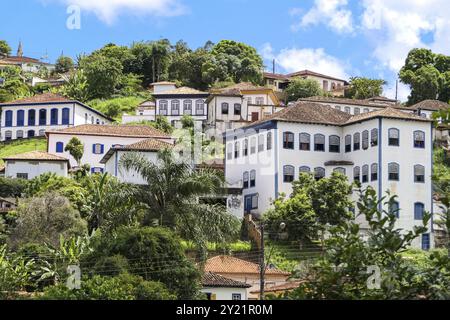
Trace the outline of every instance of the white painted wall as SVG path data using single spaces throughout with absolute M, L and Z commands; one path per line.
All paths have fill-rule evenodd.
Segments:
M 24 173 L 28 174 L 28 179 L 32 179 L 45 173 L 53 173 L 59 176 L 68 177 L 68 163 L 64 161 L 35 161 L 27 160 L 29 161 L 19 160 L 7 160 L 5 166 L 5 177 L 16 178 L 18 173 L 22 174 Z
M 205 287 L 201 289 L 202 294 L 203 293 L 215 294 L 216 296 L 216 300 L 221 301 L 227 301 L 232 300 L 233 293 L 234 294 L 240 294 L 241 296 L 241 300 L 248 300 L 247 295 L 247 289 L 245 288 L 235 288 L 209 287 Z

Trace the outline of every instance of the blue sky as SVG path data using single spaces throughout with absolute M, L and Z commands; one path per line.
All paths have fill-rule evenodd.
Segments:
M 47 52 L 50 61 L 54 61 L 62 52 L 73 57 L 83 52 L 88 53 L 110 42 L 127 45 L 135 41 L 167 38 L 174 42 L 182 38 L 194 48 L 202 45 L 208 40 L 216 42 L 222 39 L 231 39 L 245 42 L 257 48 L 269 66 L 271 58 L 277 59 L 277 72 L 288 72 L 306 68 L 339 77 L 362 76 L 385 78 L 389 83 L 384 94 L 392 97 L 397 73 L 410 49 L 414 47 L 428 47 L 440 53 L 450 54 L 450 3 L 446 0 L 285 0 L 280 1 L 268 0 L 16 0 L 2 2 L 2 12 L 12 14 L 2 14 L 2 26 L 0 30 L 0 38 L 8 41 L 15 51 L 19 40 L 23 41 L 25 55 L 40 58 Z M 77 5 L 81 13 L 81 29 L 72 30 L 66 28 L 66 22 L 69 16 L 66 11 L 70 4 Z M 400 85 L 400 97 L 405 100 L 409 89 Z

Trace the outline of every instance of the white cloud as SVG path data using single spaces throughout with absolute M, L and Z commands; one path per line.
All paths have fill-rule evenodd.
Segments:
M 109 24 L 113 23 L 119 15 L 126 13 L 138 16 L 143 15 L 164 16 L 162 17 L 177 16 L 186 13 L 186 8 L 177 0 L 57 0 L 67 5 L 74 5 L 79 6 L 82 11 L 93 13 L 101 20 Z
M 327 54 L 323 48 L 314 49 L 310 48 L 286 48 L 277 53 L 274 52 L 270 44 L 265 44 L 260 51 L 263 57 L 267 60 L 277 59 L 276 60 L 277 65 L 282 67 L 283 71 L 289 73 L 304 70 L 306 69 L 336 77 L 346 79 L 350 76 L 346 73 L 347 64 L 332 56 Z
M 299 23 L 293 25 L 292 28 L 295 30 L 312 25 L 316 25 L 322 23 L 326 25 L 337 33 L 349 33 L 353 32 L 352 12 L 344 7 L 348 5 L 348 0 L 315 0 L 314 6 L 305 14 L 302 17 Z M 292 13 L 294 9 L 290 11 Z M 298 10 L 293 12 L 299 12 Z

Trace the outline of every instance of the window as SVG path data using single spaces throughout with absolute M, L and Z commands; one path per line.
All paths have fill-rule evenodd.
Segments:
M 260 134 L 258 137 L 258 152 L 260 152 L 264 151 L 264 144 L 265 138 L 263 134 Z
M 310 135 L 306 133 L 301 133 L 300 136 L 300 150 L 305 151 L 310 151 Z
M 311 169 L 310 168 L 306 166 L 303 166 L 299 168 L 299 172 L 300 174 L 303 173 L 310 173 L 311 171 Z
M 400 209 L 399 202 L 395 201 L 394 201 L 390 203 L 389 204 L 389 212 L 390 214 L 394 214 L 398 219 L 400 214 Z
M 92 169 L 91 167 L 91 173 L 94 174 L 99 174 L 103 173 L 104 169 L 102 168 L 97 167 L 93 167 Z
M 50 124 L 53 125 L 57 125 L 58 123 L 58 109 L 51 109 L 50 114 Z
M 20 179 L 28 180 L 28 173 L 17 173 L 16 176 L 19 180 Z
M 94 124 L 95 120 L 94 116 L 91 116 L 91 124 Z
M 85 117 L 85 124 L 89 123 L 88 122 L 88 115 L 86 112 Z
M 100 144 L 93 144 L 93 154 L 103 154 L 104 152 L 104 145 Z
M 363 130 L 362 137 L 362 146 L 363 150 L 367 150 L 369 147 L 369 131 L 365 130 L 364 132 Z
M 349 107 L 345 107 L 345 112 L 349 114 L 351 113 L 351 108 Z
M 24 114 L 25 114 L 24 110 L 18 110 L 17 113 L 17 118 L 16 125 L 19 126 L 24 126 Z
M 417 183 L 424 183 L 425 181 L 425 167 L 421 165 L 415 165 L 414 168 L 414 182 Z
M 423 220 L 424 214 L 424 204 L 422 203 L 415 203 L 414 206 L 414 219 L 417 220 Z
M 340 153 L 340 137 L 338 136 L 333 135 L 329 137 L 329 152 L 334 153 Z
M 12 127 L 13 125 L 13 112 L 9 110 L 5 112 L 5 127 Z
M 8 140 L 12 140 L 12 131 L 9 130 L 5 132 L 5 140 L 10 141 Z
M 229 111 L 229 104 L 224 102 L 224 104 L 223 102 L 221 106 L 222 112 L 222 114 L 224 114 L 228 115 Z
M 378 179 L 378 164 L 375 163 L 371 165 L 371 181 L 377 181 Z
M 360 133 L 355 133 L 353 137 L 353 150 L 355 151 L 360 150 L 360 137 L 361 139 Z
M 249 187 L 249 174 L 248 172 L 244 172 L 243 177 L 243 189 L 248 189 Z
M 197 100 L 196 103 L 196 115 L 204 115 L 204 106 L 205 104 L 203 100 Z
M 235 105 L 234 103 L 234 115 L 241 115 L 241 104 L 236 103 Z
M 369 167 L 368 165 L 364 165 L 362 168 L 362 183 L 367 183 L 369 180 Z
M 227 146 L 227 160 L 231 160 L 233 156 L 233 146 L 230 142 Z
M 192 100 L 184 100 L 183 105 L 183 114 L 190 115 L 192 114 Z
M 234 152 L 234 157 L 235 159 L 239 158 L 240 154 L 240 144 L 237 140 L 235 143 Z
M 343 175 L 346 175 L 346 169 L 341 167 L 337 167 L 339 168 L 335 168 L 333 171 L 337 173 L 339 173 Z
M 178 100 L 172 100 L 171 103 L 171 115 L 179 115 L 180 113 L 180 101 Z
M 371 130 L 371 146 L 373 147 L 378 146 L 378 128 L 377 130 L 376 128 Z
M 422 250 L 427 251 L 429 251 L 431 247 L 430 244 L 430 234 L 428 233 L 426 234 L 422 234 Z
M 351 143 L 352 145 L 352 136 L 350 135 L 346 135 L 345 138 L 345 152 L 347 153 L 351 152 L 352 148 Z
M 41 129 L 42 130 L 39 130 L 38 134 L 40 135 L 38 136 L 42 136 L 40 137 L 45 136 L 45 129 Z
M 421 131 L 415 131 L 414 134 L 414 148 L 420 148 L 424 149 L 425 147 L 425 132 Z
M 319 180 L 325 177 L 325 169 L 320 167 L 314 169 L 314 176 L 316 180 Z
M 286 132 L 284 133 L 283 134 L 283 148 L 286 149 L 294 149 L 294 134 L 291 132 Z
M 100 120 L 98 118 L 96 121 L 97 126 L 98 125 L 100 125 Z
M 29 130 L 27 133 L 27 137 L 34 137 L 35 135 L 35 131 L 33 130 Z
M 250 188 L 252 188 L 256 186 L 256 170 L 252 170 L 250 173 Z
M 242 294 L 237 294 L 233 293 L 232 296 L 232 300 L 242 300 L 241 295 Z
M 248 139 L 245 139 L 243 143 L 243 154 L 244 158 L 246 156 L 248 156 Z
M 399 165 L 396 163 L 390 163 L 388 166 L 388 177 L 390 181 L 399 181 Z
M 295 172 L 295 168 L 292 166 L 286 165 L 288 166 L 284 166 L 283 171 L 283 177 L 284 177 L 283 181 L 286 183 L 290 183 L 294 181 Z
M 253 210 L 258 209 L 258 194 L 253 194 L 255 195 L 249 195 L 245 197 L 244 206 L 246 207 L 244 208 L 246 213 L 250 213 L 252 209 Z
M 264 98 L 262 97 L 256 97 L 256 104 L 259 105 L 263 105 L 264 103 Z
M 272 148 L 272 132 L 268 132 L 267 135 L 267 150 L 271 150 Z
M 41 109 L 40 111 L 39 109 L 39 125 L 46 125 L 47 121 L 47 111 L 45 109 Z
M 316 134 L 314 137 L 314 149 L 315 151 L 324 152 L 325 150 L 325 136 L 320 134 Z
M 253 98 L 249 97 L 248 96 L 247 101 L 248 104 L 252 104 L 252 99 Z
M 250 149 L 250 153 L 252 154 L 256 153 L 256 139 L 257 138 L 253 137 L 251 139 Z
M 168 101 L 164 100 L 161 100 L 159 104 L 159 114 L 162 115 L 167 115 L 168 113 Z
M 34 110 L 29 110 L 28 113 L 28 126 L 35 126 L 36 122 L 36 111 Z
M 64 146 L 63 142 L 57 142 L 56 145 L 56 153 L 63 153 L 64 151 Z
M 390 128 L 388 132 L 389 142 L 389 146 L 399 146 L 399 130 L 394 128 Z
M 360 166 L 359 168 L 358 166 L 354 168 L 353 173 L 354 177 L 354 181 L 359 183 L 361 182 L 360 173 L 361 175 Z
M 70 123 L 70 109 L 68 108 L 63 108 L 62 111 L 62 125 L 69 125 Z
M 361 113 L 360 108 L 356 107 L 355 109 L 354 107 L 354 115 L 359 115 Z
M 339 106 L 335 106 L 335 109 L 341 111 L 341 107 Z

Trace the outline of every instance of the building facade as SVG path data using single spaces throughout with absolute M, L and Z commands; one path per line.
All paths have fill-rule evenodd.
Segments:
M 333 108 L 309 102 L 300 102 L 268 119 L 248 126 L 240 130 L 228 132 L 226 146 L 226 178 L 229 183 L 241 182 L 243 187 L 244 207 L 242 214 L 261 215 L 270 208 L 272 200 L 277 199 L 281 192 L 289 196 L 292 192 L 292 182 L 303 172 L 310 172 L 318 179 L 329 176 L 336 171 L 346 175 L 350 182 L 359 181 L 364 188 L 370 186 L 376 190 L 380 199 L 388 189 L 394 195 L 398 195 L 398 221 L 399 227 L 410 230 L 421 222 L 424 212 L 433 212 L 432 183 L 433 126 L 431 121 L 422 117 L 391 108 L 355 115 L 339 111 Z M 426 248 L 431 246 L 431 232 L 414 246 Z M 365 221 L 359 220 L 363 227 Z

